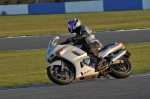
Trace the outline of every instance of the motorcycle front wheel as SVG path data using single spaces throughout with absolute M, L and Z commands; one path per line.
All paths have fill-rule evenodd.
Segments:
M 119 59 L 123 61 L 123 63 L 115 64 L 111 66 L 111 72 L 109 74 L 113 77 L 118 78 L 116 79 L 127 78 L 129 75 L 130 77 L 130 75 L 132 71 L 132 67 L 130 61 L 125 57 L 121 57 L 123 58 Z
M 65 67 L 63 71 L 61 71 L 61 66 L 53 65 L 55 66 L 49 66 L 51 67 L 47 68 L 47 74 L 50 80 L 55 83 L 61 85 L 66 85 L 71 83 L 74 79 L 74 75 L 73 71 L 69 68 L 67 67 L 66 69 Z

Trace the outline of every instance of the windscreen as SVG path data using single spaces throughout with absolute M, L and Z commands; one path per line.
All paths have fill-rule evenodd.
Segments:
M 55 46 L 56 46 L 59 39 L 60 39 L 57 35 L 56 37 L 52 38 L 49 42 L 48 48 L 46 54 L 46 58 L 48 59 L 51 54 L 51 52 Z
M 48 47 L 51 46 L 56 46 L 58 41 L 60 38 L 57 36 L 53 38 L 49 41 L 49 43 Z

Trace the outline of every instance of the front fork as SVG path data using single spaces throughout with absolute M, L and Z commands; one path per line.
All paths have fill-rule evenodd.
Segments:
M 62 58 L 61 59 L 61 71 L 64 71 L 64 69 L 68 70 L 68 67 L 67 67 L 65 62 L 64 62 Z
M 62 57 L 61 59 L 61 71 L 63 71 L 65 67 L 64 64 Z

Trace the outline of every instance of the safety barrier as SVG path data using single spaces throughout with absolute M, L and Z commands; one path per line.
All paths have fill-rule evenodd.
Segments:
M 143 10 L 146 10 L 150 9 L 150 0 L 142 0 Z
M 150 9 L 150 0 L 99 0 L 95 1 L 88 1 L 72 2 L 68 2 L 52 3 L 48 3 L 42 4 L 44 3 L 38 4 L 29 4 L 11 5 L 0 5 L 0 15 L 10 15 L 27 14 L 52 14 L 65 13 L 69 13 L 86 12 L 98 12 L 111 11 L 115 11 L 132 10 L 145 10 Z
M 15 15 L 24 14 L 28 14 L 28 5 L 27 4 L 24 4 L 20 5 L 0 5 L 0 15 Z
M 29 4 L 28 6 L 29 12 L 29 14 L 47 14 L 54 13 L 52 14 L 61 13 L 65 13 L 65 4 L 63 3 L 48 3 L 44 4 Z
M 103 11 L 103 1 L 102 0 L 100 1 L 92 1 L 78 2 L 67 2 L 65 3 L 65 7 L 66 13 L 70 13 L 83 12 L 98 12 Z
M 142 10 L 142 0 L 105 0 L 103 1 L 104 7 L 104 11 L 115 11 L 130 10 Z

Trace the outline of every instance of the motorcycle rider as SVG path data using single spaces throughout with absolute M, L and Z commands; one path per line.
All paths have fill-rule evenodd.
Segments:
M 100 43 L 98 39 L 95 38 L 94 32 L 90 29 L 87 27 L 89 26 L 81 25 L 81 21 L 77 18 L 73 18 L 69 20 L 67 24 L 68 29 L 71 34 L 73 33 L 77 33 L 75 34 L 77 35 L 71 38 L 68 38 L 65 42 L 59 43 L 62 44 L 67 44 L 71 42 L 74 42 L 74 45 L 82 45 L 82 48 L 81 49 L 85 51 L 89 54 L 93 54 L 98 60 L 98 63 L 96 67 L 95 66 L 95 71 L 96 71 L 100 70 L 97 68 L 106 60 L 100 56 L 98 51 L 102 48 L 102 44 Z

